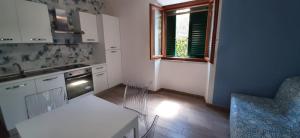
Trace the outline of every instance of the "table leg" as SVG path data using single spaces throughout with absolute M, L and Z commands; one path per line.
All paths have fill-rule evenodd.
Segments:
M 135 119 L 134 125 L 134 129 L 133 127 L 134 133 L 134 138 L 139 138 L 139 130 L 138 117 Z

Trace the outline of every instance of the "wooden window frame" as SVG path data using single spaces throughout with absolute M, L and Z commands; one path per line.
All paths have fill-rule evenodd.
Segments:
M 150 4 L 149 7 L 149 17 L 150 33 L 150 59 L 152 60 L 159 59 L 163 57 L 162 50 L 163 52 L 162 47 L 162 43 L 163 43 L 162 39 L 160 43 L 161 45 L 161 53 L 162 54 L 158 55 L 153 54 L 155 53 L 154 39 L 153 35 L 154 36 L 153 28 L 154 28 L 153 20 L 153 16 L 152 13 L 153 15 L 152 9 L 155 8 L 160 9 L 158 10 L 162 11 L 162 7 L 159 6 L 154 4 Z M 161 23 L 162 25 L 163 19 L 162 17 Z M 162 33 L 164 32 L 161 32 L 161 36 L 162 34 L 161 39 L 163 35 Z M 162 12 L 161 13 L 162 15 Z
M 211 48 L 210 53 L 211 51 L 209 58 L 210 56 L 209 61 L 212 64 L 214 64 L 215 56 L 215 50 L 216 44 L 217 34 L 219 19 L 219 12 L 220 0 L 214 0 L 214 17 L 213 28 L 211 42 L 212 40 Z
M 203 62 L 209 62 L 213 64 L 214 62 L 215 48 L 217 32 L 218 20 L 219 0 L 207 0 L 205 1 L 193 1 L 182 3 L 171 5 L 161 7 L 153 4 L 150 4 L 149 8 L 150 16 L 150 59 L 153 60 L 159 59 L 166 60 L 177 60 L 182 61 Z M 207 24 L 205 46 L 204 58 L 191 58 L 171 57 L 166 57 L 166 24 L 166 11 L 183 9 L 187 8 L 196 7 L 198 6 L 208 6 L 208 13 Z M 153 51 L 154 47 L 153 42 L 153 29 L 152 10 L 152 6 L 154 6 L 161 9 L 162 18 L 161 22 L 162 24 L 161 28 L 162 32 L 161 41 L 161 53 L 162 55 L 157 56 L 153 56 Z M 214 15 L 212 15 L 212 6 L 216 6 L 214 8 Z M 212 43 L 211 44 L 211 49 L 208 48 L 210 48 L 209 44 L 211 39 Z M 214 19 L 213 25 L 212 22 L 212 16 Z M 211 38 L 209 37 L 212 36 Z

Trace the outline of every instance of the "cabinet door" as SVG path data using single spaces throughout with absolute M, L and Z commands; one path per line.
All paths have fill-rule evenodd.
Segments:
M 93 74 L 94 91 L 94 93 L 98 93 L 103 91 L 107 89 L 108 89 L 107 76 L 105 72 L 101 72 L 103 73 L 97 73 Z
M 14 129 L 16 124 L 25 120 L 28 119 L 27 113 L 27 109 L 25 103 L 25 96 L 30 95 L 36 93 L 36 91 L 34 81 L 27 81 L 23 82 L 2 86 L 0 86 L 0 104 L 4 120 L 5 123 L 8 130 Z
M 1 20 L 0 21 L 0 43 L 20 43 L 21 41 L 20 33 L 19 32 L 18 19 L 16 9 L 15 0 L 1 0 L 0 5 L 0 16 Z
M 113 87 L 121 83 L 122 83 L 122 69 L 121 58 L 121 54 L 120 50 L 111 50 L 106 52 L 106 57 L 108 77 L 108 82 L 109 88 Z
M 106 68 L 105 64 L 97 64 L 99 65 L 94 65 L 92 68 L 92 72 L 93 74 L 98 73 L 105 72 Z
M 120 37 L 119 22 L 118 18 L 111 16 L 107 15 L 103 15 L 103 28 L 105 48 L 106 50 L 113 49 L 120 49 Z
M 60 87 L 65 87 L 65 83 L 64 74 L 58 74 L 60 75 L 48 76 L 40 78 L 39 78 L 35 80 L 36 82 L 37 91 L 40 92 L 41 92 L 53 89 Z
M 51 30 L 49 15 L 47 5 L 23 0 L 17 0 L 17 8 L 19 20 L 19 25 L 23 43 L 52 43 L 53 41 Z
M 80 22 L 81 30 L 85 33 L 82 36 L 82 42 L 98 42 L 98 38 L 97 25 L 97 19 L 96 15 L 88 13 L 80 12 L 79 13 Z

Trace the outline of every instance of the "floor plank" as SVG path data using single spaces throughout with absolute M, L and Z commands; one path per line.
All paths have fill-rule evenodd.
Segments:
M 206 105 L 203 98 L 196 97 L 174 93 L 169 90 L 161 90 L 161 91 L 150 94 L 149 109 L 151 114 L 158 114 L 160 117 L 158 121 L 156 130 L 154 138 L 225 138 L 229 137 L 229 113 L 223 110 L 220 110 Z M 121 106 L 123 101 L 123 94 L 125 87 L 121 85 L 98 94 L 97 96 L 111 102 Z M 173 116 L 163 116 L 165 115 L 157 110 L 166 102 L 168 107 L 164 110 L 168 110 L 173 113 Z M 0 125 L 0 138 L 8 138 L 2 126 Z M 171 109 L 176 110 L 176 112 L 171 110 Z M 177 106 L 175 108 L 171 106 Z
M 150 99 L 148 103 L 149 109 L 151 114 L 158 114 L 160 117 L 158 122 L 156 131 L 155 138 L 225 138 L 229 137 L 229 115 L 228 111 L 217 109 L 206 105 L 203 98 L 175 93 L 169 90 L 160 90 L 159 92 L 151 93 Z M 123 99 L 124 86 L 117 86 L 117 87 L 110 89 L 99 94 L 97 96 L 104 99 L 121 106 Z M 157 111 L 163 103 L 168 103 L 169 112 L 174 112 L 169 108 L 173 109 L 172 104 L 176 106 L 177 113 L 171 117 L 162 115 Z

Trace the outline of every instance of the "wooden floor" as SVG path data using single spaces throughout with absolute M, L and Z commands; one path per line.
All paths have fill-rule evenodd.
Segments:
M 179 94 L 169 90 L 162 90 L 156 93 L 152 93 L 148 104 L 150 113 L 154 114 L 158 114 L 160 117 L 157 123 L 157 126 L 155 134 L 155 138 L 225 138 L 229 137 L 229 116 L 228 111 L 217 109 L 206 105 L 203 98 L 192 96 Z M 111 102 L 120 105 L 122 104 L 122 99 L 124 90 L 124 86 L 119 86 L 104 92 L 96 95 Z
M 206 105 L 203 98 L 178 94 L 168 90 L 162 90 L 152 94 L 148 104 L 149 104 L 149 109 L 151 114 L 157 114 L 160 116 L 157 125 L 155 134 L 154 138 L 225 138 L 229 137 L 229 115 L 227 111 L 220 110 Z M 124 89 L 124 86 L 118 86 L 108 90 L 97 95 L 99 97 L 121 106 Z M 0 126 L 0 138 L 8 138 L 4 133 L 4 129 Z

